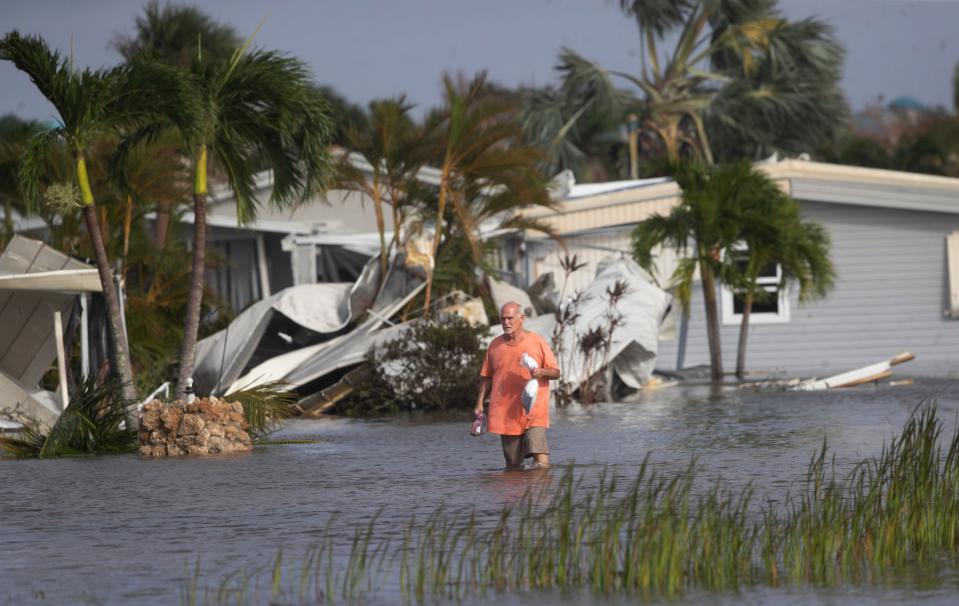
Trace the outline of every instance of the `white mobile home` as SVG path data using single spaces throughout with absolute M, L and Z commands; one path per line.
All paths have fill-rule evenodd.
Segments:
M 800 203 L 803 215 L 824 225 L 832 237 L 831 256 L 838 272 L 837 285 L 825 299 L 800 306 L 794 289 L 781 292 L 778 300 L 752 312 L 746 368 L 756 373 L 783 372 L 793 375 L 822 375 L 886 359 L 905 349 L 918 354 L 908 371 L 919 376 L 954 376 L 959 370 L 959 179 L 794 160 L 759 165 Z M 588 282 L 598 260 L 611 253 L 630 254 L 630 234 L 638 222 L 652 215 L 668 213 L 679 200 L 678 187 L 669 179 L 572 186 L 558 213 L 536 211 L 534 215 L 549 222 L 563 237 L 569 253 L 576 253 L 590 265 L 573 275 L 571 290 Z M 695 287 L 685 343 L 678 337 L 660 344 L 658 367 L 667 370 L 709 363 L 701 290 Z M 559 282 L 563 276 L 558 261 L 565 252 L 553 241 L 527 237 L 504 246 L 519 284 L 529 283 L 551 270 Z M 720 297 L 724 366 L 734 367 L 740 317 L 736 297 L 724 288 Z M 657 260 L 658 277 L 665 283 L 675 266 L 675 251 L 662 251 Z M 775 289 L 776 275 L 769 275 L 770 289 Z
M 380 247 L 372 200 L 362 193 L 333 188 L 321 196 L 292 208 L 283 210 L 271 208 L 266 204 L 272 190 L 272 173 L 264 171 L 255 176 L 256 198 L 261 202 L 256 219 L 240 226 L 232 192 L 224 186 L 211 191 L 207 214 L 209 246 L 227 262 L 223 266 L 207 272 L 206 283 L 237 312 L 289 286 L 321 282 L 352 282 L 357 279 L 366 261 L 378 253 Z M 424 166 L 417 177 L 425 184 L 438 185 L 439 170 Z M 358 169 L 372 176 L 372 168 L 360 154 L 350 153 L 349 161 Z M 391 212 L 385 212 L 387 242 L 392 236 L 393 228 Z M 183 234 L 192 238 L 193 212 L 186 212 L 183 219 L 192 226 Z M 335 149 L 334 155 L 349 153 Z

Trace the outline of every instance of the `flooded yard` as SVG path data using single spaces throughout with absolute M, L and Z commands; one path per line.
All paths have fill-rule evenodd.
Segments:
M 914 385 L 814 392 L 775 393 L 700 386 L 666 388 L 644 394 L 632 401 L 553 410 L 550 437 L 554 470 L 504 473 L 497 436 L 470 437 L 468 415 L 413 415 L 373 420 L 327 419 L 291 421 L 273 439 L 316 439 L 315 443 L 263 446 L 249 455 L 208 459 L 142 460 L 134 456 L 0 462 L 0 481 L 5 489 L 0 507 L 0 603 L 167 604 L 190 601 L 184 589 L 200 566 L 199 582 L 216 586 L 231 573 L 268 573 L 280 548 L 291 567 L 332 529 L 338 558 L 347 552 L 355 530 L 377 517 L 377 534 L 398 539 L 411 516 L 421 519 L 441 505 L 451 514 L 476 512 L 479 526 L 493 526 L 503 506 L 517 503 L 531 486 L 549 493 L 571 465 L 585 488 L 596 485 L 603 473 L 633 478 L 647 455 L 655 469 L 667 475 L 683 472 L 693 458 L 698 462 L 697 487 L 707 487 L 718 479 L 732 491 L 752 486 L 761 502 L 779 503 L 803 481 L 810 458 L 826 439 L 840 471 L 878 454 L 920 401 L 935 397 L 948 440 L 959 412 L 959 385 L 949 381 L 917 380 Z M 952 603 L 959 583 L 953 564 L 911 569 L 877 583 L 840 590 L 802 587 L 749 589 L 741 593 L 708 595 L 713 603 Z M 534 593 L 487 597 L 503 603 L 539 604 L 544 596 Z M 380 588 L 365 603 L 394 603 L 402 598 L 394 589 Z M 551 600 L 579 604 L 586 595 L 550 594 Z M 708 597 L 694 592 L 683 598 L 691 604 Z

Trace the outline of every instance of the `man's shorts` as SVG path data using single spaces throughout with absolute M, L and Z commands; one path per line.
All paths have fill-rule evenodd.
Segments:
M 529 458 L 536 454 L 550 454 L 547 439 L 547 427 L 530 427 L 521 435 L 501 435 L 501 441 L 504 455 L 508 467 L 520 467 L 525 458 Z

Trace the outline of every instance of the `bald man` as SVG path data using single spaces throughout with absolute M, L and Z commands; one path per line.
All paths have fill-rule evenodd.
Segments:
M 549 426 L 549 381 L 560 377 L 557 361 L 547 342 L 540 335 L 523 329 L 525 315 L 519 303 L 509 302 L 502 307 L 500 316 L 503 334 L 493 339 L 488 348 L 480 374 L 481 378 L 475 412 L 482 412 L 485 398 L 489 395 L 488 432 L 500 435 L 507 470 L 521 470 L 525 458 L 533 458 L 535 468 L 549 468 L 549 449 L 545 432 Z M 528 415 L 522 404 L 521 395 L 529 379 L 536 379 L 540 382 L 536 399 Z M 529 354 L 539 366 L 530 372 L 522 362 L 523 353 Z

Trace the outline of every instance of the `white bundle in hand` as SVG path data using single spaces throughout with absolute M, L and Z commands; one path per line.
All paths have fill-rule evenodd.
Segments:
M 531 413 L 532 408 L 535 403 L 539 385 L 538 379 L 530 379 L 527 383 L 521 395 L 521 400 L 524 408 L 527 414 Z M 529 354 L 524 352 L 522 358 L 521 363 L 530 371 L 538 368 L 538 364 Z

